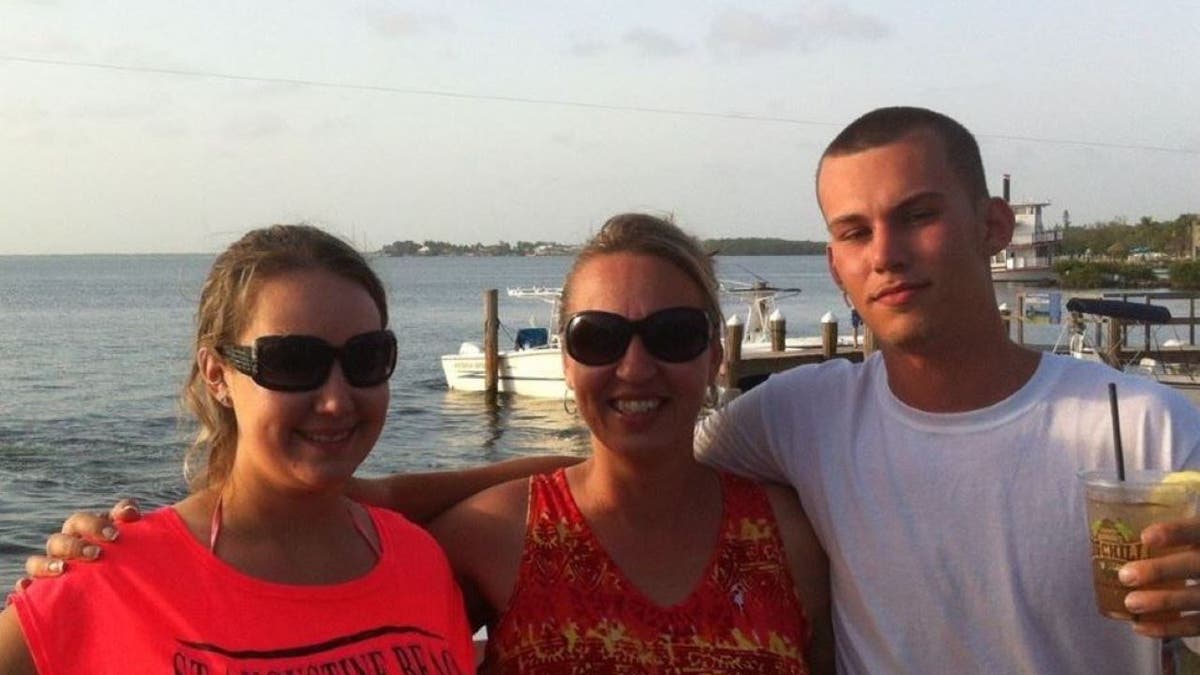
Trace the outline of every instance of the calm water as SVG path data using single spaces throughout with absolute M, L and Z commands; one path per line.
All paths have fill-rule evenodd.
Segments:
M 72 510 L 105 507 L 120 496 L 138 496 L 148 508 L 172 502 L 184 495 L 180 464 L 187 431 L 179 416 L 176 397 L 190 361 L 189 344 L 198 289 L 212 256 L 100 256 L 0 257 L 0 586 L 7 588 L 19 573 L 24 556 L 42 546 L 45 536 Z M 461 340 L 481 340 L 483 289 L 513 286 L 559 286 L 569 258 L 380 258 L 374 263 L 389 288 L 391 312 L 401 345 L 388 425 L 362 471 L 369 473 L 454 467 L 534 453 L 586 453 L 586 433 L 558 402 L 512 397 L 490 411 L 479 395 L 448 392 L 437 359 L 441 353 L 456 351 Z M 832 310 L 846 325 L 847 311 L 826 273 L 823 257 L 719 258 L 721 278 L 748 281 L 758 275 L 779 286 L 803 288 L 803 293 L 780 301 L 792 335 L 817 335 L 820 315 Z M 542 303 L 506 299 L 501 293 L 501 317 L 507 332 L 547 316 Z M 1058 328 L 1042 326 L 1027 330 L 1027 340 L 1050 343 Z M 998 288 L 998 299 L 1011 302 L 1016 287 Z

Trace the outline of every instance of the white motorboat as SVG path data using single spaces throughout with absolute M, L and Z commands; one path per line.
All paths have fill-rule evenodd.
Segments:
M 508 297 L 542 300 L 551 306 L 549 327 L 531 327 L 518 330 L 512 348 L 498 351 L 497 392 L 544 398 L 571 398 L 563 374 L 561 353 L 556 330 L 559 319 L 561 288 L 507 288 Z M 485 355 L 479 343 L 463 342 L 458 353 L 441 356 L 441 363 L 450 390 L 469 391 L 485 391 Z

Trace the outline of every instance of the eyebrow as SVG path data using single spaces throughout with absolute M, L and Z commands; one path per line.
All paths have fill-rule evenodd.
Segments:
M 889 213 L 903 210 L 925 200 L 931 200 L 943 201 L 945 197 L 944 193 L 936 190 L 926 190 L 907 197 L 889 209 Z M 827 229 L 832 229 L 839 225 L 856 224 L 865 219 L 864 215 L 858 212 L 852 212 L 836 217 L 828 222 Z

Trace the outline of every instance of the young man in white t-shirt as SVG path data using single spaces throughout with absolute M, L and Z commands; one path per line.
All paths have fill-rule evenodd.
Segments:
M 1127 462 L 1131 468 L 1175 469 L 1200 465 L 1200 412 L 1178 393 L 1104 367 L 1026 350 L 1009 339 L 996 305 L 988 260 L 1011 239 L 1015 219 L 1005 200 L 989 197 L 977 145 L 968 130 L 944 115 L 918 108 L 885 108 L 868 113 L 845 129 L 824 152 L 817 175 L 817 195 L 829 229 L 828 264 L 833 278 L 876 337 L 879 352 L 857 366 L 841 360 L 776 375 L 704 422 L 698 436 L 701 459 L 757 478 L 793 484 L 830 558 L 839 672 L 849 673 L 1159 673 L 1158 642 L 1138 635 L 1195 635 L 1200 616 L 1167 623 L 1124 623 L 1100 617 L 1094 605 L 1083 495 L 1075 472 L 1114 465 L 1106 383 L 1118 382 Z M 1142 578 L 1200 576 L 1200 552 L 1128 566 Z M 1200 594 L 1188 591 L 1130 593 L 1130 610 L 1200 608 Z M 1200 544 L 1200 525 L 1193 521 L 1153 531 L 1160 544 Z

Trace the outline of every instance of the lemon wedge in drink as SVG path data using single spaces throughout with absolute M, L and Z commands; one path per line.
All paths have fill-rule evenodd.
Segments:
M 1151 489 L 1148 495 L 1152 501 L 1167 503 L 1178 503 L 1182 496 L 1181 490 L 1192 493 L 1200 494 L 1200 470 L 1184 470 L 1167 473 L 1159 483 L 1157 487 Z
M 1168 473 L 1161 482 L 1163 484 L 1186 484 L 1196 489 L 1200 489 L 1200 470 L 1185 470 Z

